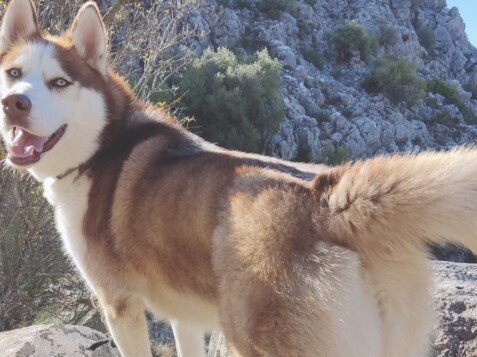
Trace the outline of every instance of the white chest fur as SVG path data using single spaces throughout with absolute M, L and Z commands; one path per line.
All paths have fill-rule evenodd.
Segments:
M 88 280 L 85 270 L 88 258 L 86 243 L 83 231 L 83 224 L 88 205 L 88 198 L 91 185 L 90 179 L 86 177 L 82 177 L 75 181 L 76 175 L 72 174 L 60 180 L 52 179 L 48 179 L 44 181 L 44 194 L 49 203 L 54 207 L 56 224 L 58 230 L 61 235 L 66 250 L 85 279 Z

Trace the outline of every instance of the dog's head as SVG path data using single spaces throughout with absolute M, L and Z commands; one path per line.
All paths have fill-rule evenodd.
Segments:
M 2 106 L 0 126 L 2 136 L 7 149 L 7 163 L 12 166 L 28 170 L 40 180 L 59 175 L 70 169 L 76 167 L 90 158 L 98 148 L 100 135 L 106 124 L 107 110 L 107 88 L 110 76 L 107 66 L 107 37 L 97 6 L 92 2 L 85 3 L 67 31 L 62 37 L 53 37 L 43 34 L 39 27 L 36 12 L 31 0 L 12 0 L 4 14 L 1 31 L 0 54 L 0 98 Z

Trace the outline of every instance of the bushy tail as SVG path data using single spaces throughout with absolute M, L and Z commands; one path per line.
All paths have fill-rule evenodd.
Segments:
M 358 251 L 364 251 L 380 249 L 387 251 L 397 246 L 422 245 L 426 242 L 441 242 L 447 240 L 462 244 L 477 253 L 477 148 L 463 148 L 447 152 L 399 155 L 388 157 L 380 157 L 339 168 L 328 174 L 318 175 L 313 183 L 319 207 L 315 221 L 327 229 L 336 240 Z

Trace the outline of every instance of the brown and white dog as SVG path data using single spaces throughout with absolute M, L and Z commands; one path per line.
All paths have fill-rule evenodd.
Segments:
M 294 164 L 270 158 L 223 150 L 186 131 L 164 113 L 139 102 L 121 79 L 108 69 L 107 37 L 97 7 L 91 1 L 82 7 L 69 30 L 59 38 L 41 33 L 31 0 L 13 0 L 5 13 L 1 31 L 0 89 L 3 107 L 1 130 L 8 152 L 8 165 L 27 170 L 44 185 L 45 196 L 54 207 L 57 225 L 66 248 L 103 307 L 109 329 L 123 356 L 151 356 L 144 309 L 171 320 L 179 353 L 183 357 L 204 356 L 204 333 L 216 330 L 223 331 L 232 356 L 386 356 L 422 356 L 427 354 L 433 322 L 430 273 L 424 244 L 446 239 L 461 243 L 477 252 L 477 149 L 378 158 L 336 168 Z

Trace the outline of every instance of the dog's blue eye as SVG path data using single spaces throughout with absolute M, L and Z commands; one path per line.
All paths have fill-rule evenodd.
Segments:
M 52 86 L 58 88 L 62 88 L 66 87 L 72 83 L 67 80 L 63 78 L 56 78 L 50 82 Z
M 12 78 L 19 78 L 21 75 L 21 70 L 16 68 L 12 68 L 12 69 L 7 70 L 7 74 Z

